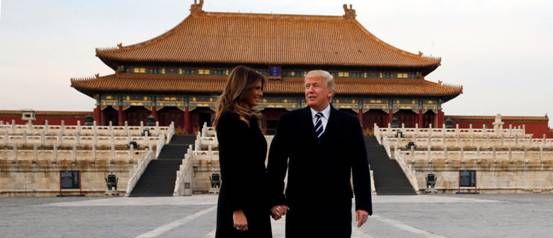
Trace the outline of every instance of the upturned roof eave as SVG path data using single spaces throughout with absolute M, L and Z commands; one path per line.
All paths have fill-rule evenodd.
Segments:
M 134 59 L 109 55 L 102 55 L 97 52 L 96 56 L 105 64 L 114 70 L 117 70 L 118 65 L 131 65 L 139 63 L 151 65 L 157 65 L 162 66 L 165 64 L 233 64 L 240 65 L 238 64 L 251 65 L 269 65 L 292 66 L 296 65 L 307 66 L 319 66 L 352 67 L 388 68 L 403 69 L 420 69 L 424 77 L 425 76 L 432 72 L 440 66 L 440 63 L 430 63 L 426 65 L 411 65 L 389 64 L 370 64 L 348 63 L 324 63 L 314 64 L 310 62 L 296 62 L 262 61 L 220 61 L 212 60 L 214 61 L 202 60 L 187 60 L 165 59 Z
M 201 90 L 179 89 L 172 89 L 168 90 L 164 89 L 155 89 L 151 90 L 139 89 L 129 89 L 107 88 L 89 87 L 81 85 L 72 85 L 73 88 L 82 93 L 93 98 L 95 94 L 100 94 L 108 92 L 111 93 L 143 93 L 147 94 L 156 93 L 169 94 L 173 93 L 180 94 L 178 93 L 189 94 L 220 94 L 222 90 Z M 433 97 L 440 98 L 446 102 L 462 94 L 462 92 L 440 93 L 436 94 L 428 93 L 384 93 L 362 92 L 337 92 L 337 96 L 374 96 L 397 97 Z M 264 95 L 297 95 L 302 96 L 303 92 L 280 91 L 276 92 L 268 91 Z

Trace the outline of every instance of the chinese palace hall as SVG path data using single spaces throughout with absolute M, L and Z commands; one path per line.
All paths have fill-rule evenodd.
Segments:
M 205 123 L 210 124 L 214 117 L 217 99 L 221 92 L 231 69 L 238 65 L 248 65 L 267 75 L 269 80 L 264 90 L 264 98 L 260 106 L 263 116 L 261 125 L 268 134 L 273 132 L 281 115 L 287 111 L 305 107 L 303 92 L 303 76 L 310 70 L 323 69 L 332 73 L 336 80 L 337 92 L 332 103 L 335 108 L 357 115 L 367 133 L 372 130 L 373 125 L 386 126 L 390 123 L 413 127 L 441 127 L 446 121 L 443 110 L 444 104 L 462 93 L 463 87 L 433 82 L 424 78 L 440 66 L 441 59 L 404 51 L 380 40 L 356 20 L 356 12 L 351 5 L 343 5 L 344 14 L 337 16 L 211 12 L 203 10 L 203 0 L 195 0 L 190 9 L 190 14 L 176 26 L 163 34 L 136 44 L 128 45 L 119 44 L 113 48 L 96 48 L 96 56 L 115 71 L 109 75 L 98 75 L 88 78 L 71 79 L 71 86 L 97 101 L 92 116 L 98 124 L 137 125 L 152 118 L 164 126 L 173 122 L 180 133 L 195 133 Z

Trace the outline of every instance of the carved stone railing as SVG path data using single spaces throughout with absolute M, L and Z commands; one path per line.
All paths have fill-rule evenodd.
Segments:
M 393 128 L 389 127 L 385 128 L 381 128 L 374 124 L 374 134 L 378 141 L 382 144 L 382 138 L 387 137 L 399 137 L 397 136 L 412 138 L 429 138 L 440 137 L 445 138 L 449 137 L 482 138 L 532 138 L 532 134 L 526 134 L 524 127 L 520 128 L 494 129 L 478 128 L 480 129 L 470 128 L 457 128 L 446 128 L 407 128 L 403 127 L 399 128 Z
M 417 180 L 416 171 L 413 169 L 411 167 L 406 161 L 404 158 L 404 154 L 402 154 L 400 150 L 396 150 L 394 156 L 395 159 L 398 163 L 399 164 L 414 190 L 418 192 L 419 190 L 418 182 Z
M 72 126 L 64 125 L 27 125 L 5 124 L 0 124 L 0 135 L 4 135 L 7 131 L 11 135 L 21 135 L 25 134 L 30 135 L 39 135 L 43 134 L 50 135 L 56 135 L 60 134 L 69 136 L 70 135 L 93 136 L 91 135 L 104 136 L 141 136 L 146 129 L 149 133 L 149 136 L 156 137 L 166 133 L 172 127 L 161 127 L 156 121 L 156 126 L 143 126 L 145 125 L 137 126 L 82 126 L 79 121 L 77 125 L 70 125 Z M 173 130 L 174 132 L 174 125 Z
M 490 150 L 468 151 L 463 150 L 451 151 L 447 150 L 437 151 L 423 151 L 415 150 L 411 151 L 401 150 L 397 150 L 394 157 L 397 161 L 398 152 L 404 159 L 406 154 L 408 154 L 408 160 L 422 160 L 431 161 L 436 160 L 463 161 L 475 160 L 477 161 L 482 160 L 497 161 L 540 161 L 549 160 L 553 161 L 553 151 L 535 150 L 520 151 L 506 150 L 499 151 L 495 150 Z
M 192 188 L 193 164 L 192 145 L 190 145 L 184 159 L 177 172 L 173 196 L 192 196 Z
M 413 144 L 418 148 L 426 148 L 431 147 L 432 149 L 445 147 L 452 148 L 469 147 L 475 149 L 478 147 L 484 148 L 488 147 L 520 149 L 521 148 L 533 148 L 542 147 L 546 149 L 553 149 L 553 139 L 537 139 L 525 138 L 521 139 L 515 138 L 488 138 L 490 139 L 482 138 L 428 138 L 395 138 L 385 137 L 382 144 L 384 144 L 401 148 L 407 148 L 408 145 Z
M 155 150 L 155 154 L 154 158 L 158 158 L 158 157 L 161 152 L 161 151 L 166 143 L 167 142 L 164 136 L 162 136 L 158 138 L 158 142 L 157 142 Z
M 170 126 L 168 128 L 167 132 L 165 133 L 166 137 L 166 143 L 169 143 L 174 135 L 175 135 L 175 129 L 174 122 L 171 122 Z
M 61 146 L 70 146 L 75 145 L 90 146 L 94 145 L 99 146 L 110 146 L 113 144 L 116 146 L 126 146 L 132 141 L 136 142 L 141 147 L 146 147 L 156 142 L 160 139 L 156 137 L 145 137 L 141 136 L 131 137 L 120 137 L 98 136 L 97 137 L 91 136 L 42 136 L 10 135 L 8 136 L 4 135 L 0 135 L 0 144 L 16 144 L 19 146 L 29 145 L 50 146 L 56 145 Z
M 136 184 L 153 158 L 154 158 L 153 154 L 151 150 L 148 150 L 144 157 L 138 161 L 138 162 L 129 172 L 129 178 L 127 186 L 126 195 L 128 197 L 136 185 Z

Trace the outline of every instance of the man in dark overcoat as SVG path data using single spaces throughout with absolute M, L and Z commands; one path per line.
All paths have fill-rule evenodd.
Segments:
M 284 114 L 280 119 L 276 135 L 272 141 L 269 154 L 268 169 L 271 190 L 273 218 L 277 219 L 286 214 L 286 238 L 318 237 L 347 238 L 351 237 L 352 223 L 352 198 L 355 194 L 355 215 L 358 227 L 364 224 L 372 212 L 369 166 L 360 122 L 355 116 L 335 109 L 330 103 L 335 93 L 335 82 L 331 74 L 322 70 L 312 70 L 305 75 L 305 99 L 307 107 Z M 287 174 L 287 180 L 285 189 L 285 178 Z

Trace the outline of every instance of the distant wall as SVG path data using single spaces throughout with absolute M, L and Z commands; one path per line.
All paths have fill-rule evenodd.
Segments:
M 36 120 L 34 122 L 35 125 L 43 125 L 47 119 L 49 125 L 60 125 L 63 120 L 65 125 L 77 125 L 77 121 L 80 121 L 81 125 L 84 125 L 85 119 L 88 116 L 93 116 L 92 111 L 88 112 L 84 111 L 35 111 L 35 116 Z M 12 120 L 17 124 L 24 124 L 27 122 L 22 120 L 22 112 L 17 110 L 4 110 L 0 112 L 0 121 L 3 121 L 4 124 L 13 122 Z
M 553 130 L 549 126 L 549 120 L 547 116 L 540 117 L 536 116 L 502 116 L 503 128 L 509 128 L 510 124 L 513 127 L 525 126 L 526 133 L 533 134 L 533 138 L 542 138 L 544 134 L 548 138 L 553 138 Z M 495 119 L 495 116 L 472 116 L 450 115 L 446 115 L 445 118 L 450 119 L 461 128 L 469 128 L 471 124 L 473 128 L 483 128 L 484 124 L 488 128 L 493 128 L 493 123 Z

